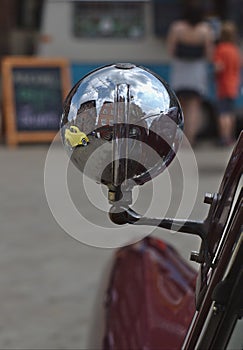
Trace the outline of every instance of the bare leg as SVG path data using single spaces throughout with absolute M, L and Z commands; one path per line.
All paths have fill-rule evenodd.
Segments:
M 219 118 L 219 133 L 221 140 L 225 142 L 225 144 L 229 144 L 233 142 L 235 137 L 235 116 L 231 113 L 223 113 L 225 114 L 221 114 Z
M 191 144 L 192 146 L 195 144 L 196 140 L 197 133 L 199 128 L 201 116 L 201 102 L 200 97 L 194 97 L 189 99 L 182 99 L 181 102 L 182 109 L 184 113 L 185 123 L 185 134 L 188 140 Z

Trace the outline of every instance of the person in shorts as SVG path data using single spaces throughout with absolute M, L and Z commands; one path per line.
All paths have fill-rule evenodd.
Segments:
M 170 83 L 180 101 L 185 118 L 185 134 L 191 145 L 195 145 L 200 123 L 202 100 L 207 95 L 208 83 L 208 63 L 211 62 L 214 45 L 214 36 L 210 26 L 204 19 L 204 6 L 197 3 L 192 2 L 187 4 L 184 9 L 184 13 L 181 19 L 175 21 L 170 25 L 167 37 L 167 48 L 170 58 Z
M 239 92 L 240 82 L 241 57 L 237 42 L 237 32 L 234 23 L 230 21 L 222 22 L 220 40 L 215 49 L 214 55 L 215 77 L 215 81 L 218 104 L 218 110 L 219 114 L 218 119 L 218 125 L 219 141 L 220 145 L 227 146 L 235 142 L 235 125 L 236 121 L 235 112 L 235 102 Z

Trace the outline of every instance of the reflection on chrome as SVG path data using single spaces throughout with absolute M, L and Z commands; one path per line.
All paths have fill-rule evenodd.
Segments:
M 65 101 L 61 124 L 61 133 L 64 144 L 74 164 L 84 173 L 87 160 L 92 156 L 93 167 L 87 175 L 97 182 L 104 183 L 109 187 L 119 186 L 130 178 L 136 184 L 142 184 L 161 173 L 174 157 L 182 138 L 183 118 L 181 108 L 175 95 L 166 82 L 147 69 L 128 63 L 120 63 L 100 68 L 92 72 L 80 80 L 71 90 Z

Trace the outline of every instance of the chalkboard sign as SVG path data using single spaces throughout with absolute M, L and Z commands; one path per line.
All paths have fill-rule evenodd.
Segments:
M 3 111 L 4 122 L 6 134 L 6 141 L 8 145 L 13 146 L 21 142 L 51 142 L 58 131 L 62 108 L 63 101 L 70 89 L 70 85 L 69 66 L 67 61 L 63 59 L 51 59 L 27 57 L 14 57 L 12 56 L 3 58 L 2 67 Z

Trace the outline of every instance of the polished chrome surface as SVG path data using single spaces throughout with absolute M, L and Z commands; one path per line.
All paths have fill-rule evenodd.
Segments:
M 118 63 L 97 69 L 84 77 L 73 87 L 66 99 L 61 122 L 61 133 L 64 144 L 74 164 L 83 172 L 97 182 L 106 184 L 110 187 L 117 186 L 125 183 L 129 185 L 142 184 L 161 173 L 174 157 L 182 138 L 183 116 L 179 103 L 175 95 L 166 82 L 145 68 L 128 63 Z M 81 134 L 85 133 L 90 141 L 86 146 L 79 144 L 76 140 L 70 143 L 65 137 L 65 131 L 73 125 L 77 127 Z

